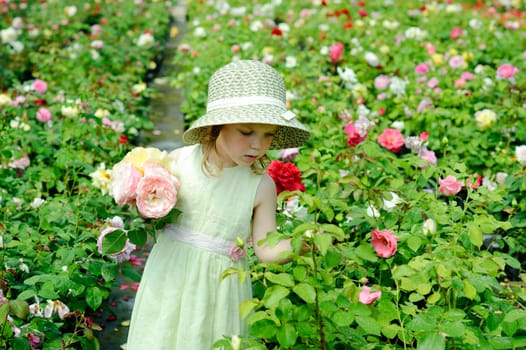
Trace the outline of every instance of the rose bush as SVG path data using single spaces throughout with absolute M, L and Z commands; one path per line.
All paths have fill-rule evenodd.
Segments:
M 200 116 L 206 105 L 206 81 L 217 68 L 236 58 L 254 58 L 271 64 L 285 77 L 288 107 L 313 131 L 308 143 L 290 155 L 277 151 L 271 155 L 289 162 L 277 170 L 294 175 L 283 182 L 293 185 L 294 194 L 283 192 L 278 199 L 278 231 L 268 235 L 269 245 L 290 236 L 296 253 L 308 243 L 312 250 L 284 265 L 258 264 L 249 248 L 246 253 L 253 266 L 250 271 L 226 271 L 252 277 L 254 296 L 240 307 L 252 329 L 249 338 L 230 337 L 218 341 L 217 347 L 264 349 L 428 348 L 435 349 L 470 348 L 517 349 L 526 346 L 524 264 L 526 251 L 525 144 L 525 54 L 522 46 L 525 7 L 521 2 L 315 1 L 188 2 L 188 32 L 178 47 L 172 81 L 187 97 L 182 106 L 187 125 Z M 119 253 L 129 242 L 141 246 L 152 229 L 134 212 L 115 204 L 109 194 L 112 164 L 141 142 L 140 131 L 153 125 L 147 120 L 149 89 L 147 83 L 167 29 L 170 2 L 122 1 L 76 1 L 0 2 L 0 63 L 0 114 L 2 145 L 0 152 L 0 242 L 2 269 L 0 277 L 0 348 L 98 348 L 90 313 L 109 297 L 109 288 L 120 268 L 129 274 L 131 270 L 98 253 L 97 238 L 108 226 L 108 219 L 120 215 L 126 228 L 106 233 L 106 254 Z M 121 190 L 125 203 L 134 195 Z M 377 254 L 373 241 L 380 244 L 382 257 Z M 394 234 L 378 238 L 379 231 Z
M 255 349 L 278 348 L 360 349 L 387 348 L 519 348 L 525 345 L 524 228 L 526 201 L 518 194 L 525 189 L 523 158 L 525 105 L 521 95 L 524 88 L 525 50 L 514 44 L 524 25 L 524 6 L 515 1 L 503 5 L 492 1 L 465 2 L 369 1 L 345 2 L 312 1 L 246 5 L 232 2 L 218 9 L 207 3 L 189 4 L 192 21 L 175 62 L 184 69 L 174 74 L 173 83 L 193 98 L 182 103 L 187 125 L 200 116 L 206 101 L 201 89 L 214 70 L 233 59 L 252 58 L 269 63 L 284 75 L 289 106 L 312 131 L 312 136 L 294 159 L 306 191 L 279 197 L 278 231 L 267 237 L 270 245 L 285 237 L 293 237 L 292 243 L 298 253 L 306 239 L 312 246 L 312 253 L 297 257 L 285 266 L 257 264 L 251 270 L 255 298 L 244 303 L 241 309 L 251 327 L 251 336 L 242 340 L 244 345 Z M 379 299 L 366 306 L 364 280 Z M 232 347 L 231 339 L 223 339 L 216 346 Z M 213 62 L 205 59 L 213 52 L 220 53 Z M 391 232 L 390 238 L 377 236 L 379 232 Z M 381 248 L 379 257 L 372 242 Z

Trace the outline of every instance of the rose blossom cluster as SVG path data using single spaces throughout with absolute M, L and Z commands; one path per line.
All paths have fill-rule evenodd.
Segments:
M 295 164 L 288 162 L 284 162 L 277 160 L 273 160 L 270 164 L 267 171 L 269 175 L 274 181 L 276 186 L 277 194 L 278 194 L 284 191 L 294 191 L 298 190 L 304 192 L 306 188 L 302 182 L 301 173 Z
M 166 152 L 155 148 L 149 148 L 137 147 L 131 151 L 118 163 L 112 168 L 109 189 L 109 193 L 119 205 L 131 204 L 136 206 L 140 215 L 145 218 L 160 218 L 169 214 L 176 204 L 178 191 L 180 184 L 179 180 L 174 176 L 170 168 L 171 164 L 170 160 Z

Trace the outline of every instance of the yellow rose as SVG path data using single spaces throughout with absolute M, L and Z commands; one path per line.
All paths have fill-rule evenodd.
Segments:
M 478 125 L 481 129 L 485 129 L 490 127 L 496 121 L 497 117 L 496 113 L 493 111 L 488 109 L 484 109 L 475 113 L 475 119 Z
M 444 60 L 443 55 L 435 53 L 435 54 L 432 55 L 431 58 L 434 64 L 434 65 L 438 66 L 443 64 L 444 62 Z
M 166 151 L 162 151 L 156 148 L 150 147 L 146 148 L 142 147 L 136 147 L 125 156 L 123 160 L 132 163 L 142 174 L 143 170 L 143 165 L 146 161 L 159 163 L 169 169 L 170 160 Z

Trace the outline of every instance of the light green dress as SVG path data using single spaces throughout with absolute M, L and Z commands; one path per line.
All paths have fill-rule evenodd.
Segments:
M 181 183 L 176 207 L 182 211 L 175 224 L 168 225 L 160 234 L 148 258 L 133 309 L 127 345 L 127 350 L 207 350 L 213 348 L 213 343 L 224 336 L 246 335 L 249 329 L 240 316 L 239 307 L 242 302 L 253 297 L 249 278 L 242 285 L 235 274 L 221 281 L 221 274 L 230 267 L 248 268 L 246 260 L 234 261 L 227 254 L 239 235 L 246 242 L 251 232 L 252 213 L 256 192 L 262 175 L 256 175 L 247 167 L 224 168 L 218 176 L 206 176 L 201 169 L 202 149 L 201 145 L 185 146 L 177 165 L 176 175 Z

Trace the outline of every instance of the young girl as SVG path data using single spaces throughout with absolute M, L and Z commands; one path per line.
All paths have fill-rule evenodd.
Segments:
M 243 252 L 235 243 L 239 238 L 246 242 L 252 236 L 255 254 L 261 262 L 279 261 L 281 252 L 292 250 L 288 239 L 271 248 L 257 243 L 270 231 L 276 230 L 276 191 L 274 182 L 265 172 L 267 150 L 298 147 L 308 138 L 309 132 L 286 107 L 284 82 L 272 67 L 257 61 L 244 60 L 230 63 L 214 73 L 209 82 L 207 112 L 192 125 L 183 135 L 185 142 L 192 145 L 175 150 L 170 155 L 175 163 L 176 175 L 181 183 L 176 207 L 183 212 L 174 223 L 166 226 L 152 250 L 147 262 L 134 305 L 126 350 L 208 350 L 213 348 L 213 342 L 225 337 L 248 335 L 247 324 L 240 318 L 239 307 L 242 302 L 253 297 L 249 278 L 242 284 L 235 275 L 221 280 L 222 273 L 230 267 L 248 268 Z

